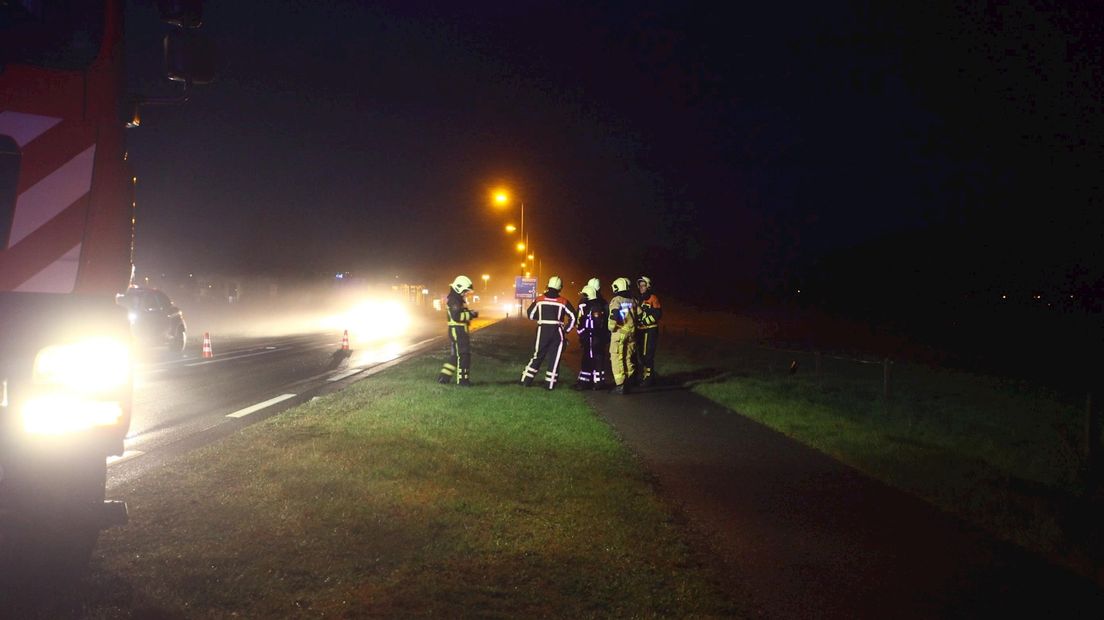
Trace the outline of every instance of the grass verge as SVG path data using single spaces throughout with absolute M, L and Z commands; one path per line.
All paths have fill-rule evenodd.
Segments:
M 493 616 L 651 616 L 731 615 L 739 612 L 720 590 L 707 562 L 688 547 L 669 510 L 657 499 L 644 472 L 577 393 L 516 387 L 532 333 L 508 322 L 474 335 L 473 389 L 434 384 L 444 354 L 422 356 L 194 452 L 120 491 L 131 507 L 131 524 L 104 534 L 79 605 L 81 617 L 242 617 L 465 615 Z
M 1084 459 L 1080 451 L 1083 419 L 1079 404 L 1046 390 L 1021 382 L 905 363 L 891 365 L 890 398 L 883 396 L 883 366 L 822 357 L 818 362 L 812 354 L 760 349 L 750 339 L 737 344 L 676 335 L 665 340 L 660 369 L 666 376 L 694 379 L 694 391 L 817 449 L 873 477 L 921 497 L 996 534 L 1093 576 L 1099 559 L 1099 505 L 1084 491 Z

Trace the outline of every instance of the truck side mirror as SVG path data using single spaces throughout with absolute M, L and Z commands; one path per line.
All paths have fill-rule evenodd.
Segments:
M 179 27 L 192 29 L 200 27 L 202 23 L 202 0 L 158 0 L 158 7 L 161 20 L 165 22 Z
M 11 136 L 5 135 L 0 135 L 0 251 L 6 248 L 15 208 L 21 161 L 21 152 L 19 146 Z
M 209 39 L 195 32 L 182 30 L 169 32 L 164 38 L 164 51 L 166 75 L 170 80 L 193 84 L 205 84 L 213 81 L 216 72 L 217 56 L 213 42 Z

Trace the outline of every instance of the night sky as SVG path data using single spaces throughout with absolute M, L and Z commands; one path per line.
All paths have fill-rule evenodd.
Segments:
M 865 2 L 719 8 L 714 3 L 641 1 L 620 3 L 245 1 L 208 2 L 203 30 L 219 47 L 223 65 L 217 82 L 197 89 L 187 106 L 146 109 L 143 126 L 128 135 L 139 188 L 138 271 L 306 274 L 334 271 L 392 272 L 412 281 L 448 280 L 457 273 L 502 275 L 518 266 L 488 194 L 496 185 L 508 186 L 526 205 L 527 228 L 545 269 L 574 277 L 652 274 L 659 289 L 681 297 L 725 303 L 806 288 L 810 295 L 920 286 L 949 296 L 1052 287 L 1098 294 L 1102 280 L 1100 172 L 1104 142 L 1101 10 L 1048 2 L 979 3 L 906 9 Z M 151 6 L 130 10 L 132 87 L 148 94 L 170 92 L 158 69 L 161 27 Z

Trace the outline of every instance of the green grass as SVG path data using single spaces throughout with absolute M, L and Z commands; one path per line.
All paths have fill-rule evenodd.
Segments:
M 660 370 L 664 374 L 698 379 L 693 390 L 744 415 L 761 422 L 889 484 L 908 491 L 1012 541 L 1085 570 L 1091 570 L 1095 528 L 1085 526 L 1083 482 L 1082 431 L 1084 405 L 1022 382 L 903 363 L 892 364 L 890 400 L 884 399 L 882 364 L 862 364 L 822 356 L 820 377 L 816 376 L 813 354 L 764 350 L 746 341 L 736 345 L 675 336 L 666 339 Z M 798 370 L 791 375 L 788 367 L 797 360 Z
M 608 428 L 589 411 L 580 395 L 567 390 L 524 390 L 515 385 L 530 345 L 531 331 L 503 325 L 476 334 L 472 389 L 436 385 L 433 380 L 443 355 L 414 358 L 336 394 L 313 401 L 193 453 L 119 491 L 130 505 L 132 523 L 102 536 L 82 603 L 84 617 L 105 618 L 151 615 L 196 617 L 395 616 L 419 615 L 515 617 L 659 616 L 732 615 L 738 611 L 720 590 L 707 562 L 689 547 L 670 510 L 655 495 L 647 477 Z

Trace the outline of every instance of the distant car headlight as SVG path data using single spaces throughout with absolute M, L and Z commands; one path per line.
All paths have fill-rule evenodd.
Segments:
M 410 327 L 411 321 L 410 311 L 401 303 L 394 301 L 365 301 L 344 314 L 323 319 L 323 326 L 328 329 L 348 329 L 351 339 L 359 343 L 371 343 L 404 335 Z
M 118 400 L 118 391 L 127 386 L 130 380 L 130 352 L 126 343 L 110 338 L 92 338 L 69 344 L 46 347 L 36 355 L 33 370 L 33 392 L 22 404 L 23 427 L 26 432 L 36 434 L 60 434 L 116 424 L 123 415 L 123 406 Z

